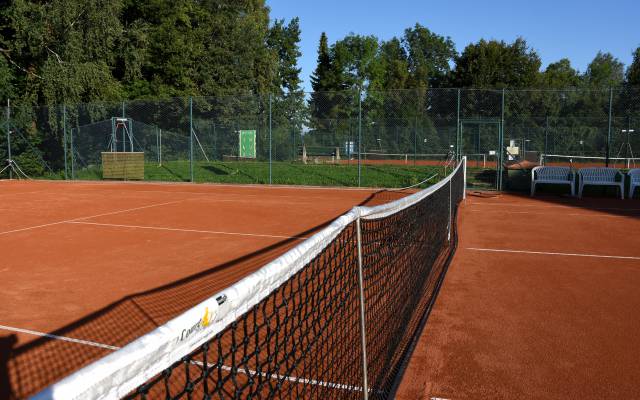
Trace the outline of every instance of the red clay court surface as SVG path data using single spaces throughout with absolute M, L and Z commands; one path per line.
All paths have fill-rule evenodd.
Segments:
M 529 197 L 505 194 L 492 197 L 475 196 L 469 192 L 459 212 L 459 241 L 457 250 L 431 314 L 404 376 L 397 398 L 402 400 L 433 399 L 639 399 L 640 392 L 640 201 L 599 198 L 572 199 L 556 196 Z
M 19 182 L 0 181 L 0 270 L 3 286 L 0 296 L 0 399 L 26 396 L 136 338 L 265 264 L 352 206 L 368 200 L 372 191 L 221 185 Z M 597 198 L 578 201 L 557 196 L 531 198 L 506 194 L 490 197 L 470 195 L 459 211 L 459 247 L 434 308 L 408 366 L 398 393 L 398 399 L 565 399 L 640 398 L 640 333 L 640 201 Z
M 372 190 L 174 184 L 85 183 L 0 181 L 0 244 L 2 289 L 0 293 L 0 399 L 26 396 L 142 335 L 257 269 L 309 236 L 321 226 L 369 198 Z

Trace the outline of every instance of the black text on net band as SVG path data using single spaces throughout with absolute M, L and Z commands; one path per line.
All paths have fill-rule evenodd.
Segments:
M 34 397 L 38 399 L 196 398 L 227 399 L 330 399 L 388 398 L 403 362 L 432 304 L 455 247 L 452 232 L 458 205 L 465 195 L 465 159 L 446 179 L 426 189 L 396 201 L 375 207 L 356 207 L 326 228 L 259 270 L 132 343 L 51 386 Z

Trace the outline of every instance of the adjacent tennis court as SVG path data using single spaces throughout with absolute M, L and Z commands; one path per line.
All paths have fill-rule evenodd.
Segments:
M 469 193 L 459 213 L 459 242 L 457 251 L 421 339 L 417 345 L 397 396 L 401 400 L 426 399 L 569 399 L 638 398 L 640 394 L 640 334 L 640 245 L 640 204 L 638 200 L 620 200 L 613 197 L 589 197 L 580 200 L 556 195 L 530 197 L 516 194 L 479 194 Z

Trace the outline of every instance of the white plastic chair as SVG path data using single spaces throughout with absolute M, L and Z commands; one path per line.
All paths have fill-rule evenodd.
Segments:
M 629 197 L 630 199 L 633 198 L 635 188 L 640 187 L 640 169 L 632 169 L 628 171 L 628 175 L 630 180 Z
M 624 174 L 615 168 L 599 167 L 594 168 L 583 168 L 578 171 L 579 177 L 579 186 L 578 197 L 581 198 L 582 196 L 584 186 L 588 185 L 605 186 L 614 186 L 619 188 L 621 199 L 624 199 Z M 618 174 L 620 177 L 620 181 L 617 181 Z
M 537 183 L 554 184 L 566 184 L 570 185 L 571 192 L 571 196 L 575 196 L 575 188 L 574 184 L 575 180 L 575 172 L 568 167 L 546 166 L 538 166 L 533 169 L 531 175 L 531 196 L 535 196 L 535 188 Z

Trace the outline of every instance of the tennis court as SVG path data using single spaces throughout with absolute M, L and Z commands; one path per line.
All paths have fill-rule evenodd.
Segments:
M 511 194 L 490 195 L 469 193 L 459 213 L 459 244 L 424 333 L 417 345 L 398 393 L 398 399 L 575 399 L 640 398 L 640 335 L 640 245 L 640 201 L 599 196 L 580 200 L 554 195 L 531 197 Z
M 310 236 L 321 227 L 354 206 L 371 198 L 372 190 L 175 184 L 77 183 L 25 181 L 0 181 L 0 240 L 3 288 L 0 295 L 2 369 L 0 398 L 28 396 L 74 371 L 130 342 L 254 271 Z
M 636 236 L 640 229 L 640 207 L 637 200 L 620 200 L 600 194 L 580 200 L 556 195 L 529 196 L 492 192 L 465 192 L 465 159 L 444 179 L 421 191 L 171 184 L 0 182 L 3 200 L 0 239 L 3 251 L 2 345 L 1 398 L 31 396 L 51 384 L 38 398 L 191 398 L 327 398 L 363 399 L 570 398 L 637 397 L 639 343 L 640 263 Z

